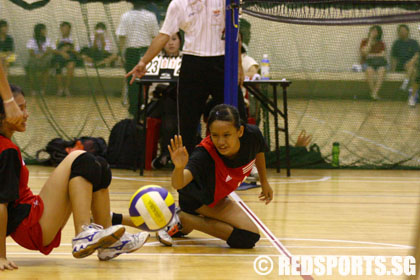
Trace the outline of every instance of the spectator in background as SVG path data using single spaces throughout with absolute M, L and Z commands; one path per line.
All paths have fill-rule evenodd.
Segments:
M 407 75 L 402 84 L 401 89 L 406 90 L 410 80 L 414 77 L 415 73 L 415 64 L 419 56 L 420 47 L 417 41 L 410 38 L 409 32 L 409 28 L 406 24 L 402 24 L 397 27 L 398 37 L 399 37 L 393 44 L 391 52 L 391 70 L 398 72 L 406 72 Z
M 8 23 L 4 20 L 0 20 L 0 63 L 2 63 L 3 68 L 7 76 L 9 65 L 14 62 L 16 59 L 15 53 L 14 52 L 15 50 L 13 38 L 8 34 Z
M 382 39 L 383 32 L 381 26 L 376 25 L 369 28 L 368 38 L 363 39 L 360 46 L 361 60 L 362 64 L 366 64 L 366 75 L 372 99 L 377 100 L 379 99 L 378 93 L 383 83 L 384 78 L 386 70 L 387 62 L 385 58 L 385 45 Z
M 79 48 L 71 37 L 71 24 L 68 22 L 62 22 L 60 25 L 61 38 L 57 40 L 56 47 L 56 53 L 54 57 L 53 61 L 56 71 L 57 86 L 58 88 L 57 95 L 61 97 L 64 93 L 67 97 L 71 95 L 70 91 L 70 87 L 74 74 L 74 70 L 78 56 L 78 52 Z M 63 77 L 62 73 L 64 67 L 67 71 L 65 80 L 63 83 Z
M 152 12 L 145 9 L 143 1 L 131 0 L 133 5 L 133 9 L 123 14 L 121 18 L 120 23 L 116 32 L 119 39 L 119 47 L 120 53 L 123 53 L 125 47 L 124 66 L 127 74 L 132 68 L 134 68 L 140 59 L 145 53 L 152 40 L 159 32 L 159 27 L 156 15 Z M 132 116 L 136 116 L 138 109 L 138 97 L 139 85 L 136 83 L 129 85 L 130 78 L 126 78 L 128 91 L 129 103 L 129 112 Z
M 111 43 L 106 34 L 107 29 L 105 23 L 101 22 L 98 22 L 95 27 L 95 31 L 92 37 L 88 47 L 84 47 L 81 51 L 81 55 L 86 66 L 93 67 L 93 66 L 98 67 L 112 66 L 114 61 L 117 59 L 117 55 L 112 53 Z
M 41 95 L 45 94 L 46 87 L 49 75 L 49 71 L 51 67 L 52 58 L 55 48 L 55 46 L 47 36 L 47 29 L 45 25 L 41 23 L 35 25 L 33 37 L 27 43 L 27 48 L 29 52 L 29 58 L 27 66 L 27 72 L 30 84 L 31 90 L 31 95 L 36 95 L 35 86 L 35 82 L 40 81 L 41 85 L 40 90 Z

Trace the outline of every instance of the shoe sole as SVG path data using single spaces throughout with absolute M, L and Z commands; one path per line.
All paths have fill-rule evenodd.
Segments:
M 162 244 L 166 246 L 171 247 L 173 246 L 173 242 L 168 242 L 161 238 L 160 238 L 159 234 L 156 234 L 156 239 Z
M 98 249 L 99 248 L 106 248 L 110 246 L 116 242 L 122 237 L 125 232 L 125 229 L 126 228 L 122 227 L 117 230 L 117 231 L 110 235 L 105 236 L 99 240 L 95 243 L 90 245 L 83 249 L 77 252 L 74 252 L 73 255 L 76 258 L 84 258 L 94 253 L 94 251 Z
M 143 247 L 146 242 L 147 242 L 150 237 L 150 234 L 149 234 L 142 244 L 140 244 L 142 245 L 129 251 L 119 253 L 114 255 L 115 256 L 110 257 L 100 258 L 98 255 L 98 259 L 101 261 L 107 261 L 115 258 L 122 254 L 127 253 L 127 254 L 130 253 L 134 252 Z

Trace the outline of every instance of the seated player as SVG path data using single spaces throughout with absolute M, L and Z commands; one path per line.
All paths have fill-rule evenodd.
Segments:
M 410 37 L 409 31 L 409 27 L 404 24 L 400 24 L 397 29 L 398 35 L 398 39 L 393 42 L 391 53 L 391 70 L 398 72 L 406 72 L 406 76 L 401 87 L 402 90 L 406 90 L 410 80 L 412 79 L 415 74 L 415 65 L 417 61 L 419 54 L 420 48 L 418 42 Z
M 53 60 L 53 65 L 55 66 L 56 72 L 57 86 L 58 88 L 57 95 L 61 97 L 64 93 L 67 97 L 71 95 L 70 88 L 74 73 L 74 69 L 78 58 L 78 52 L 79 48 L 71 36 L 71 24 L 65 21 L 60 24 L 60 29 L 61 37 L 57 41 L 55 54 Z M 63 83 L 63 68 L 67 69 L 66 76 Z
M 47 36 L 47 28 L 45 24 L 39 23 L 34 26 L 33 38 L 28 41 L 26 46 L 29 52 L 29 57 L 28 62 L 26 68 L 31 89 L 31 94 L 36 96 L 36 85 L 40 82 L 40 94 L 44 96 L 48 81 L 52 58 L 55 48 L 54 44 L 51 41 Z
M 420 87 L 420 57 L 418 57 L 415 65 L 415 76 L 411 81 L 411 87 L 409 91 L 408 105 L 415 108 L 417 101 L 416 95 L 418 95 L 418 91 Z
M 14 41 L 12 37 L 8 34 L 8 23 L 4 20 L 0 20 L 0 63 L 2 63 L 4 69 L 6 74 L 8 73 L 8 69 L 11 64 L 16 60 Z
M 226 241 L 231 248 L 253 248 L 260 237 L 258 228 L 236 203 L 230 200 L 227 196 L 239 186 L 250 173 L 253 164 L 255 163 L 259 172 L 262 191 L 258 198 L 267 204 L 273 199 L 273 191 L 267 180 L 266 173 L 264 152 L 266 151 L 266 143 L 258 127 L 251 125 L 241 125 L 238 110 L 231 106 L 223 104 L 214 107 L 210 114 L 208 121 L 210 136 L 206 137 L 193 151 L 190 158 L 180 136 L 175 136 L 168 148 L 175 167 L 172 174 L 172 186 L 178 190 L 180 210 L 166 230 L 158 232 L 158 238 L 164 245 L 172 245 L 172 236 L 186 235 L 195 229 Z M 113 224 L 120 222 L 130 225 L 129 217 L 116 214 L 113 218 Z
M 110 169 L 106 161 L 83 151 L 76 151 L 69 154 L 57 167 L 46 182 L 38 195 L 34 195 L 28 186 L 29 172 L 22 158 L 20 149 L 10 140 L 15 132 L 24 132 L 26 128 L 26 121 L 28 117 L 24 95 L 20 88 L 12 87 L 14 98 L 4 103 L 10 102 L 14 99 L 24 114 L 24 122 L 14 125 L 5 121 L 3 102 L 0 98 L 0 270 L 17 268 L 16 264 L 6 258 L 6 236 L 10 235 L 22 247 L 32 250 L 37 250 L 44 254 L 49 254 L 52 250 L 60 245 L 61 231 L 72 213 L 74 218 L 75 236 L 72 241 L 72 253 L 75 258 L 82 258 L 88 256 L 98 249 L 98 259 L 103 260 L 111 259 L 122 253 L 128 253 L 140 248 L 148 238 L 149 233 L 127 234 L 123 226 L 112 226 L 110 215 L 110 204 L 108 187 L 112 177 Z M 90 222 L 91 216 L 96 224 Z
M 107 33 L 106 25 L 102 22 L 98 22 L 95 27 L 95 32 L 91 39 L 88 47 L 84 47 L 80 52 L 86 66 L 90 66 L 91 67 L 95 65 L 99 67 L 112 66 L 115 61 L 117 60 L 118 56 L 112 53 L 111 47 L 111 43 L 107 36 L 106 31 Z
M 370 94 L 373 100 L 378 100 L 379 96 L 378 94 L 382 86 L 386 71 L 387 62 L 385 58 L 385 45 L 382 39 L 383 32 L 381 26 L 376 25 L 369 28 L 368 38 L 363 39 L 360 46 L 361 62 L 367 66 L 366 70 L 366 74 L 368 85 L 370 90 Z
M 161 84 L 154 90 L 159 96 L 156 101 L 154 109 L 151 113 L 150 117 L 156 118 L 160 118 L 162 121 L 160 132 L 160 155 L 153 159 L 152 164 L 153 169 L 160 169 L 166 166 L 169 161 L 170 157 L 167 147 L 170 143 L 170 139 L 177 133 L 177 105 L 176 101 L 177 95 L 177 89 L 175 85 Z M 162 56 L 177 57 L 182 55 L 181 48 L 182 50 L 182 41 L 181 34 L 178 32 L 171 36 L 169 41 L 165 46 L 162 52 Z

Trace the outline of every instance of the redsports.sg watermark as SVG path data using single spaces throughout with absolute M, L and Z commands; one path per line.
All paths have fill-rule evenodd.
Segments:
M 262 255 L 254 259 L 254 269 L 257 274 L 262 275 L 268 275 L 272 273 L 278 273 L 279 276 L 296 276 L 301 275 L 324 276 L 328 275 L 345 276 L 365 276 L 369 275 L 384 276 L 398 276 L 407 275 L 405 276 L 415 275 L 416 271 L 416 262 L 413 256 L 332 256 L 294 256 L 290 257 L 280 256 L 273 257 Z

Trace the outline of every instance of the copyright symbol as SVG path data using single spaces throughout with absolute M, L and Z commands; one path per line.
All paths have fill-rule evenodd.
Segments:
M 257 274 L 262 275 L 267 275 L 271 273 L 273 269 L 273 263 L 272 259 L 268 256 L 258 256 L 254 261 L 254 270 Z

